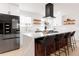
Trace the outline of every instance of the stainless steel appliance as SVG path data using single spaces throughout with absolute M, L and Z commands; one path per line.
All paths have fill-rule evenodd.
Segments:
M 19 22 L 20 24 L 19 20 L 19 16 L 10 15 L 6 14 L 0 14 L 0 53 L 1 53 L 13 50 L 21 48 L 20 47 L 20 34 L 19 36 L 20 32 L 19 34 L 20 31 Z

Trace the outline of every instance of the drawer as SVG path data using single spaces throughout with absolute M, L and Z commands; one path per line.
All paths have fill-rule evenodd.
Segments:
M 13 50 L 17 49 L 21 46 L 20 45 L 19 39 L 15 38 L 11 39 L 7 39 L 3 40 L 5 39 L 0 40 L 0 53 L 1 53 Z

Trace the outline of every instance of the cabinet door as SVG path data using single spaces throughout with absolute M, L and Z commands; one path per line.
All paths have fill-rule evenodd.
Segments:
M 0 43 L 0 53 L 6 52 L 12 50 L 18 49 L 19 47 L 19 39 L 13 38 L 11 39 L 2 39 Z
M 45 54 L 44 45 L 40 43 L 39 42 L 39 41 L 45 39 L 42 37 L 40 38 L 36 38 L 35 41 L 35 56 L 44 56 Z

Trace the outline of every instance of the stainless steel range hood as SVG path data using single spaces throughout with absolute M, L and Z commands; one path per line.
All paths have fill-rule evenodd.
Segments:
M 46 3 L 45 10 L 45 17 L 43 18 L 56 18 L 54 15 L 54 5 L 52 3 L 48 3 L 47 5 Z

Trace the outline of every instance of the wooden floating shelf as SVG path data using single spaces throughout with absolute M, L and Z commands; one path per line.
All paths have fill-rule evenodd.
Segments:
M 41 20 L 37 19 L 34 19 L 33 21 L 33 25 L 34 24 L 38 25 L 41 24 Z
M 64 25 L 72 24 L 76 24 L 73 22 L 64 22 Z
M 40 21 L 42 20 L 36 19 L 32 20 L 35 21 Z
M 75 20 L 68 19 L 64 21 L 64 25 L 71 25 L 75 24 Z
M 35 24 L 42 24 L 40 23 L 32 23 Z

